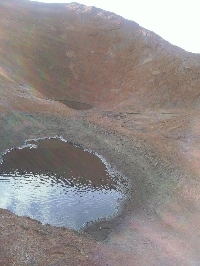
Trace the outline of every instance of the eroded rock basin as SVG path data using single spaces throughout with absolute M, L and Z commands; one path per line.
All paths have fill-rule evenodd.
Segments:
M 100 219 L 111 218 L 117 215 L 125 199 L 124 193 L 128 186 L 124 178 L 117 174 L 112 172 L 108 165 L 106 165 L 95 155 L 58 138 L 46 139 L 28 141 L 23 147 L 10 150 L 3 155 L 3 160 L 0 166 L 0 208 L 8 209 L 14 213 L 21 216 L 28 216 L 45 224 L 49 224 L 57 226 L 64 226 L 78 230 L 88 223 L 96 221 Z
M 92 105 L 85 103 L 74 101 L 64 100 L 60 100 L 58 101 L 64 104 L 68 107 L 75 110 L 80 110 L 78 111 L 83 110 L 81 111 L 92 109 L 93 107 Z

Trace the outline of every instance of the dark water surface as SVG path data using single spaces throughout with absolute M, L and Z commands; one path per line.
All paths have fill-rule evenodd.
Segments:
M 59 100 L 60 102 L 64 104 L 68 107 L 76 110 L 87 110 L 92 109 L 93 106 L 89 104 L 79 102 L 66 100 Z
M 125 181 L 121 182 L 119 176 L 109 175 L 105 165 L 97 156 L 57 138 L 53 138 L 27 142 L 27 145 L 21 148 L 17 148 L 10 151 L 3 155 L 3 161 L 0 165 L 0 208 L 8 209 L 20 216 L 28 216 L 44 223 L 59 226 L 66 226 L 78 230 L 86 223 L 102 218 L 111 217 L 116 215 L 124 198 L 124 189 L 126 185 Z

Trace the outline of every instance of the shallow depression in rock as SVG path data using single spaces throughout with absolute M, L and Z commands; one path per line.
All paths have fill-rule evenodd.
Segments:
M 93 106 L 89 104 L 80 102 L 65 100 L 59 100 L 60 102 L 64 104 L 68 107 L 75 110 L 87 110 L 92 109 Z
M 116 215 L 125 197 L 124 190 L 127 186 L 126 181 L 118 175 L 109 175 L 105 165 L 97 156 L 73 145 L 56 138 L 29 142 L 25 147 L 14 149 L 4 154 L 2 164 L 0 164 L 0 208 L 8 209 L 17 214 L 23 216 L 27 216 L 48 224 L 59 226 L 64 226 L 78 230 L 88 222 L 95 221 L 102 218 L 111 217 Z

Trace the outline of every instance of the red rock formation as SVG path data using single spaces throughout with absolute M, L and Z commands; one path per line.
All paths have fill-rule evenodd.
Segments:
M 199 106 L 199 98 L 200 56 L 186 52 L 170 44 L 155 34 L 141 27 L 134 22 L 126 20 L 112 13 L 103 11 L 94 7 L 88 7 L 77 4 L 62 4 L 58 5 L 21 1 L 3 1 L 0 6 L 1 18 L 1 67 L 12 75 L 12 79 L 17 82 L 30 84 L 47 97 L 55 99 L 67 99 L 86 102 L 109 107 L 119 106 L 125 108 L 134 106 L 138 108 L 179 107 Z
M 200 143 L 199 135 L 200 131 L 199 109 L 200 99 L 200 56 L 183 50 L 170 44 L 155 34 L 141 27 L 134 22 L 126 20 L 114 14 L 92 7 L 88 7 L 74 3 L 70 4 L 46 4 L 21 0 L 0 0 L 0 152 L 4 151 L 9 147 L 20 145 L 28 138 L 60 135 L 85 147 L 97 151 L 129 177 L 134 186 L 131 191 L 133 200 L 129 202 L 121 216 L 104 227 L 97 225 L 88 229 L 90 234 L 94 231 L 101 236 L 108 235 L 108 231 L 115 226 L 106 242 L 99 244 L 85 236 L 79 236 L 74 232 L 41 225 L 29 219 L 16 216 L 5 210 L 0 210 L 0 265 L 107 265 L 118 266 L 149 265 L 153 266 L 168 265 L 177 266 L 200 265 L 199 217 L 200 195 L 199 173 Z M 53 100 L 66 100 L 64 99 L 89 103 L 93 105 L 93 109 L 84 112 L 71 110 L 61 103 Z

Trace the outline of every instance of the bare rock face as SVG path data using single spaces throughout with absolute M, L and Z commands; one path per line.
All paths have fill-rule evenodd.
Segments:
M 141 27 L 134 22 L 126 20 L 112 13 L 103 11 L 94 7 L 87 7 L 76 3 L 55 5 L 24 1 L 3 1 L 0 6 L 1 18 L 1 66 L 5 71 L 10 73 L 14 81 L 22 83 L 27 82 L 47 97 L 54 99 L 67 99 L 86 102 L 104 106 L 115 106 L 119 105 L 124 108 L 134 105 L 139 108 L 199 106 L 199 89 L 200 56 L 191 54 L 171 45 L 155 34 Z
M 87 228 L 83 234 L 71 230 L 43 225 L 26 217 L 19 217 L 6 210 L 0 210 L 0 266 L 18 265 L 82 265 L 141 266 L 145 265 L 156 266 L 164 265 L 177 266 L 200 265 L 200 221 L 200 185 L 199 181 L 200 173 L 199 159 L 200 155 L 200 121 L 199 117 L 200 95 L 199 85 L 200 81 L 200 55 L 189 53 L 172 45 L 155 34 L 141 27 L 137 23 L 126 20 L 121 17 L 94 7 L 87 7 L 76 3 L 66 4 L 46 4 L 23 0 L 0 0 L 0 150 L 1 154 L 7 149 L 21 145 L 26 139 L 58 136 L 62 136 L 67 139 L 104 156 L 109 163 L 129 178 L 131 185 L 129 198 L 118 218 L 95 224 Z M 64 100 L 91 104 L 92 109 L 81 111 L 73 110 L 64 105 Z
M 66 265 L 94 265 L 89 259 L 88 254 L 92 246 L 94 247 L 94 243 L 83 236 L 76 236 L 73 232 L 64 228 L 58 228 L 47 226 L 42 227 L 39 222 L 26 218 L 18 217 L 12 214 L 8 211 L 4 211 L 0 211 L 1 218 L 0 222 L 1 234 L 1 250 L 0 265 Z M 10 234 L 11 238 L 6 237 Z

